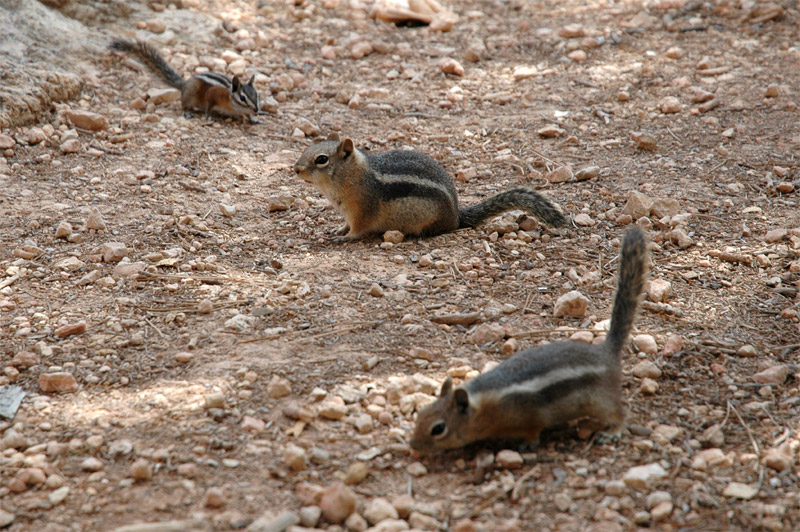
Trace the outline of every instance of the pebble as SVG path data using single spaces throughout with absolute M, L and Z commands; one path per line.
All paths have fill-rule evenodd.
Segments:
M 583 181 L 588 180 L 594 178 L 598 176 L 601 170 L 599 166 L 588 166 L 578 171 L 575 175 L 577 181 Z
M 104 262 L 108 263 L 119 262 L 130 254 L 129 248 L 123 242 L 107 242 L 102 245 L 101 250 Z
M 352 46 L 351 51 L 351 57 L 356 60 L 361 59 L 366 56 L 373 52 L 373 48 L 372 44 L 366 41 L 359 41 Z
M 61 144 L 60 149 L 61 153 L 67 154 L 74 153 L 78 152 L 81 148 L 81 144 L 79 140 L 75 139 L 69 139 Z
M 72 227 L 70 223 L 66 221 L 61 221 L 56 229 L 55 238 L 67 238 L 73 232 Z
M 696 470 L 705 471 L 710 466 L 716 466 L 725 460 L 725 453 L 720 449 L 715 447 L 699 451 L 692 459 L 692 468 Z
M 306 467 L 307 456 L 304 449 L 294 444 L 288 444 L 284 450 L 283 455 L 284 462 L 292 471 L 303 471 Z
M 363 513 L 363 515 L 369 523 L 374 525 L 387 519 L 398 519 L 399 515 L 396 509 L 392 506 L 390 502 L 383 498 L 378 497 L 371 500 L 367 505 Z
M 791 372 L 791 370 L 789 366 L 785 364 L 778 364 L 755 374 L 752 378 L 753 382 L 761 384 L 775 385 L 779 385 L 784 382 Z
M 758 352 L 754 346 L 747 344 L 743 344 L 737 351 L 737 355 L 743 357 L 754 357 L 758 355 Z
M 639 148 L 644 150 L 653 151 L 657 149 L 657 141 L 655 137 L 651 134 L 643 132 L 632 132 L 631 137 Z
M 357 431 L 361 434 L 367 434 L 373 430 L 373 419 L 370 415 L 365 413 L 357 416 L 354 422 L 354 425 Z
M 224 493 L 222 489 L 218 487 L 210 487 L 206 492 L 204 498 L 204 507 L 214 509 L 223 507 L 226 503 L 226 499 Z
M 124 278 L 128 278 L 136 276 L 141 272 L 145 270 L 147 266 L 146 262 L 138 261 L 136 262 L 120 263 L 113 269 L 112 276 L 117 279 Z
M 667 473 L 661 465 L 657 463 L 631 467 L 623 476 L 623 480 L 628 487 L 639 489 L 647 489 L 653 483 L 666 477 Z
M 527 79 L 534 77 L 538 74 L 538 70 L 536 66 L 518 66 L 514 68 L 513 75 L 514 80 L 518 82 Z M 473 60 L 466 52 L 465 55 L 465 59 L 469 60 Z M 476 62 L 480 59 L 477 59 L 473 62 Z
M 654 302 L 663 302 L 672 294 L 672 287 L 671 282 L 663 279 L 651 279 L 646 288 L 649 299 Z
M 92 207 L 89 214 L 87 221 L 87 228 L 91 230 L 98 230 L 105 231 L 107 227 L 106 223 L 103 217 L 98 208 Z
M 634 336 L 632 340 L 634 345 L 638 350 L 647 354 L 656 354 L 658 351 L 658 347 L 655 339 L 652 335 L 646 334 L 639 334 Z
M 544 127 L 537 130 L 537 134 L 542 137 L 547 138 L 554 138 L 562 136 L 565 134 L 564 130 L 554 125 L 548 125 Z
M 778 446 L 770 449 L 765 454 L 763 461 L 766 466 L 779 472 L 785 471 L 791 468 L 794 462 L 794 453 L 791 441 L 787 441 Z
M 555 494 L 553 501 L 557 509 L 561 512 L 567 512 L 570 508 L 572 504 L 572 498 L 566 493 L 562 493 Z
M 348 468 L 345 473 L 344 478 L 345 483 L 349 485 L 354 485 L 363 481 L 369 475 L 369 468 L 365 462 L 353 462 Z
M 147 101 L 155 105 L 159 105 L 165 103 L 169 103 L 177 101 L 181 98 L 181 94 L 180 90 L 173 88 L 168 88 L 154 87 L 147 90 Z
M 594 334 L 590 331 L 577 331 L 571 335 L 569 339 L 570 341 L 583 343 L 590 344 L 594 341 Z
M 221 392 L 212 392 L 205 395 L 205 409 L 220 408 L 224 408 L 225 404 L 225 395 Z
M 677 46 L 673 46 L 668 49 L 665 53 L 666 57 L 673 59 L 679 59 L 683 57 L 685 53 L 683 49 Z
M 508 469 L 514 469 L 523 465 L 524 461 L 522 455 L 518 452 L 506 449 L 499 451 L 496 455 L 496 462 L 502 467 Z
M 136 480 L 142 480 L 142 481 L 151 479 L 153 475 L 153 467 L 149 460 L 143 458 L 139 458 L 133 462 L 130 467 L 130 476 Z
M 651 214 L 659 219 L 666 217 L 674 217 L 681 213 L 680 203 L 676 199 L 672 198 L 659 197 L 653 199 L 653 203 L 651 207 Z
M 271 212 L 284 211 L 290 209 L 294 202 L 294 198 L 293 197 L 283 194 L 282 195 L 270 196 L 268 200 L 268 211 Z M 298 129 L 301 133 L 303 131 Z M 303 133 L 304 137 L 306 135 Z
M 438 61 L 437 66 L 443 73 L 458 76 L 463 76 L 465 72 L 463 66 L 456 60 L 452 58 L 448 57 L 444 57 Z
M 367 522 L 360 514 L 356 513 L 351 513 L 347 518 L 344 523 L 347 530 L 354 532 L 365 532 L 369 528 L 369 524 Z
M 412 496 L 407 493 L 402 494 L 397 496 L 392 500 L 392 504 L 397 511 L 400 518 L 405 519 L 409 516 L 414 507 L 414 500 Z
M 337 524 L 342 522 L 355 511 L 356 503 L 356 494 L 342 482 L 335 482 L 325 489 L 322 495 L 319 503 L 323 516 L 332 523 Z
M 8 135 L 0 134 L 0 149 L 3 150 L 13 149 L 15 147 L 16 143 L 15 139 Z
M 508 357 L 519 351 L 519 342 L 514 338 L 510 338 L 505 341 L 501 349 L 504 356 Z
M 54 373 L 44 373 L 39 375 L 38 383 L 41 391 L 45 393 L 54 392 L 59 392 L 64 393 L 77 391 L 78 387 L 78 384 L 75 378 L 71 373 L 65 372 L 56 372 Z
M 442 525 L 436 518 L 414 510 L 408 517 L 408 524 L 414 529 L 423 531 L 427 530 L 429 531 L 442 530 Z
M 176 353 L 175 358 L 176 361 L 182 363 L 187 363 L 191 361 L 194 357 L 194 354 L 190 352 L 186 351 L 184 351 Z
M 77 110 L 67 110 L 66 115 L 70 122 L 76 127 L 87 130 L 94 131 L 101 131 L 107 129 L 109 126 L 109 122 L 103 115 L 89 111 Z
M 383 240 L 386 242 L 390 242 L 394 244 L 398 244 L 402 242 L 404 238 L 404 234 L 402 232 L 394 230 L 389 230 L 391 231 L 386 231 L 383 235 Z
M 646 378 L 657 379 L 661 377 L 662 373 L 656 364 L 651 361 L 646 360 L 638 363 L 632 368 L 633 375 L 639 378 Z
M 558 35 L 565 38 L 577 38 L 586 36 L 586 30 L 581 24 L 577 23 L 573 23 L 563 27 L 558 31 Z
M 721 447 L 725 442 L 725 435 L 720 424 L 714 424 L 703 431 L 697 439 L 701 442 L 707 444 L 713 447 Z
M 611 496 L 618 497 L 622 495 L 626 492 L 627 488 L 626 484 L 621 480 L 611 480 L 606 483 L 604 488 L 606 493 Z
M 104 466 L 103 462 L 98 459 L 94 457 L 89 457 L 81 461 L 80 468 L 85 471 L 96 472 L 101 470 Z
M 291 394 L 291 383 L 285 378 L 275 375 L 274 375 L 267 385 L 267 392 L 270 398 L 277 399 L 285 397 Z
M 784 239 L 788 234 L 787 228 L 776 228 L 778 229 L 773 229 L 767 232 L 765 236 L 765 241 L 768 243 L 773 243 L 778 242 Z
M 321 518 L 322 512 L 321 508 L 318 506 L 306 506 L 300 509 L 299 516 L 299 522 L 302 526 L 307 527 L 316 527 Z
M 384 297 L 385 295 L 384 291 L 379 284 L 376 283 L 372 283 L 367 291 L 368 294 L 374 297 Z
M 255 433 L 260 433 L 264 431 L 266 427 L 266 425 L 264 421 L 258 418 L 252 416 L 244 415 L 240 424 L 240 428 L 244 431 Z
M 554 306 L 553 316 L 558 317 L 577 317 L 579 318 L 584 316 L 589 302 L 589 299 L 577 290 L 573 290 L 559 297 Z
M 469 338 L 472 343 L 478 345 L 483 345 L 490 342 L 498 342 L 504 339 L 506 331 L 502 325 L 496 324 L 484 323 L 477 326 L 473 332 L 471 333 Z
M 566 182 L 571 180 L 573 176 L 573 172 L 569 166 L 562 166 L 546 174 L 546 179 L 551 183 L 559 183 Z
M 578 63 L 584 62 L 588 57 L 587 52 L 581 49 L 577 49 L 579 50 L 574 50 L 568 53 L 567 56 L 571 61 Z
M 429 472 L 423 463 L 417 461 L 412 463 L 408 465 L 406 469 L 409 474 L 414 477 L 420 477 L 425 475 Z
M 29 145 L 35 145 L 47 140 L 47 136 L 42 128 L 34 127 L 27 132 L 26 139 Z
M 723 491 L 723 496 L 748 500 L 754 497 L 758 493 L 757 489 L 746 484 L 735 482 L 730 482 Z
M 580 213 L 575 215 L 573 219 L 576 225 L 585 227 L 589 227 L 595 225 L 596 221 L 591 218 L 588 214 L 584 213 Z
M 346 415 L 348 411 L 346 406 L 341 398 L 336 397 L 332 400 L 330 400 L 320 403 L 318 414 L 325 419 L 334 420 L 340 420 Z
M 674 229 L 668 233 L 669 240 L 677 245 L 681 249 L 685 249 L 692 246 L 694 243 L 693 239 L 682 229 Z
M 279 532 L 290 531 L 298 527 L 294 526 L 301 522 L 301 517 L 290 511 L 283 512 L 276 517 L 273 512 L 267 511 L 247 526 L 247 532 Z M 176 528 L 163 531 L 166 532 L 173 532 L 173 530 L 178 530 L 183 531 L 183 528 Z
M 59 504 L 64 501 L 69 494 L 70 490 L 70 486 L 63 486 L 56 489 L 49 494 L 48 497 L 49 502 L 54 506 Z M 0 517 L 0 528 L 2 528 L 2 520 Z
M 634 219 L 638 219 L 649 215 L 653 205 L 653 200 L 643 193 L 633 190 L 628 193 L 627 201 L 621 212 L 629 215 Z

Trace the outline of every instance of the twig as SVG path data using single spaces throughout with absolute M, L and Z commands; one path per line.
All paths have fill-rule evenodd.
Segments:
M 0 282 L 0 289 L 7 288 L 5 287 L 9 286 L 15 282 L 19 279 L 19 274 L 16 274 Z
M 461 517 L 467 517 L 471 518 L 474 517 L 487 508 L 516 489 L 532 477 L 540 472 L 540 468 L 534 465 L 531 469 L 519 478 L 514 484 L 514 485 L 494 495 L 482 503 L 475 507 L 466 515 Z
M 159 328 L 152 323 L 148 318 L 144 318 L 145 322 L 151 326 L 162 338 L 166 338 L 166 337 Z

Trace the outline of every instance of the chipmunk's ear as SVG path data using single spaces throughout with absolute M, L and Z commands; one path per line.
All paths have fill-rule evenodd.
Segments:
M 340 139 L 339 134 L 336 132 L 331 132 L 327 138 L 328 141 L 339 141 Z
M 459 413 L 464 414 L 468 411 L 469 407 L 469 395 L 466 389 L 462 388 L 456 388 L 453 393 L 453 406 Z
M 346 138 L 341 141 L 338 147 L 338 154 L 340 158 L 344 159 L 351 155 L 355 151 L 354 142 L 350 138 Z
M 450 394 L 452 390 L 453 382 L 452 378 L 449 375 L 442 384 L 439 395 L 439 397 L 444 397 Z
M 239 76 L 234 76 L 232 80 L 232 88 L 233 92 L 238 92 L 239 89 L 241 85 L 241 80 L 237 77 Z
M 255 75 L 254 74 L 248 82 L 247 85 L 251 86 L 251 88 L 254 84 L 255 79 Z

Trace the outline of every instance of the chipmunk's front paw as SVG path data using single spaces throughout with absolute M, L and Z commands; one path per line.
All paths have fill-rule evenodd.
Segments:
M 614 444 L 619 442 L 621 438 L 621 430 L 616 431 L 602 431 L 597 433 L 594 439 L 594 442 L 601 445 L 608 444 Z
M 333 236 L 328 239 L 332 242 L 342 243 L 345 242 L 351 242 L 355 241 L 360 240 L 360 238 L 353 236 L 347 235 L 343 235 L 341 236 Z

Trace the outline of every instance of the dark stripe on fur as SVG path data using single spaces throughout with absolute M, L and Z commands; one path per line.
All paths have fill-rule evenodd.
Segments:
M 580 377 L 556 382 L 535 393 L 528 393 L 522 392 L 505 395 L 500 401 L 500 406 L 517 404 L 521 407 L 529 405 L 551 405 L 560 400 L 578 391 L 596 386 L 604 377 L 595 373 L 589 373 Z
M 627 232 L 624 238 L 621 253 L 618 282 L 618 286 L 613 305 L 610 329 L 606 337 L 605 344 L 609 351 L 619 356 L 632 328 L 638 309 L 648 270 L 648 245 L 646 236 L 642 229 L 635 227 Z
M 135 54 L 153 70 L 159 74 L 169 85 L 179 89 L 183 89 L 184 81 L 180 75 L 173 69 L 156 49 L 144 41 L 138 41 L 114 40 L 110 45 L 111 49 Z
M 534 190 L 527 188 L 518 188 L 500 193 L 473 206 L 462 208 L 459 213 L 459 228 L 475 227 L 489 218 L 514 209 L 522 209 L 532 215 L 540 221 L 552 227 L 558 227 L 566 225 L 566 219 L 557 206 L 551 201 Z

